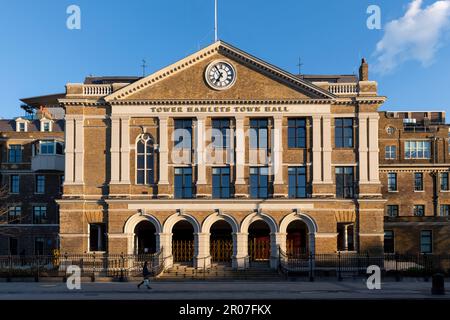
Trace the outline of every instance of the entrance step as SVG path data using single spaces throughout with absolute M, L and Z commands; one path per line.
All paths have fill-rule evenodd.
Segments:
M 198 269 L 192 267 L 192 266 L 177 264 L 166 270 L 154 280 L 159 281 L 169 281 L 192 280 L 244 280 L 267 281 L 267 280 L 274 281 L 278 281 L 283 279 L 276 270 L 270 269 L 267 263 L 263 265 L 249 266 L 251 267 L 245 270 L 236 270 L 232 268 L 230 264 L 212 264 L 210 268 L 204 270 L 200 268 Z

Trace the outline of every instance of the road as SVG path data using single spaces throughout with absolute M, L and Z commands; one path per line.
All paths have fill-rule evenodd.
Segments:
M 81 283 L 81 290 L 69 290 L 65 283 L 25 282 L 0 282 L 0 300 L 132 300 L 148 299 L 153 300 L 170 300 L 201 299 L 205 300 L 242 299 L 358 299 L 450 299 L 450 282 L 446 282 L 447 295 L 441 296 L 431 295 L 431 281 L 410 280 L 399 282 L 390 281 L 382 282 L 380 290 L 368 290 L 364 279 L 353 279 L 340 282 L 334 281 L 299 282 L 295 281 L 275 282 L 203 282 L 199 281 L 173 282 L 156 282 L 151 284 L 151 291 L 145 288 L 137 289 L 135 282 L 109 282 L 105 283 L 95 282 Z

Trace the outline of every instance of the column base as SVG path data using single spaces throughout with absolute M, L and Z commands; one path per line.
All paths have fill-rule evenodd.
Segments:
M 204 257 L 194 257 L 193 266 L 194 268 L 203 269 L 209 269 L 211 266 L 211 256 L 208 256 Z
M 232 259 L 232 268 L 236 270 L 244 270 L 249 268 L 249 257 L 248 255 L 246 256 L 233 256 Z

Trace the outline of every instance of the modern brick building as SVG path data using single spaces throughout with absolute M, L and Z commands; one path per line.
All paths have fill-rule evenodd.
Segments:
M 387 99 L 377 93 L 377 83 L 369 80 L 367 63 L 363 60 L 358 77 L 351 75 L 293 75 L 220 41 L 144 78 L 112 77 L 87 78 L 82 84 L 67 84 L 65 96 L 58 98 L 58 103 L 65 111 L 65 168 L 64 191 L 59 201 L 59 238 L 61 251 L 71 253 L 95 252 L 128 253 L 156 252 L 163 248 L 166 264 L 191 261 L 196 266 L 207 266 L 216 261 L 227 261 L 237 268 L 246 268 L 250 262 L 265 261 L 276 267 L 279 249 L 289 252 L 334 253 L 338 251 L 380 253 L 384 250 L 406 252 L 448 252 L 448 172 L 449 166 L 448 130 L 443 113 L 404 114 L 379 112 L 379 108 Z M 396 189 L 392 186 L 395 173 Z

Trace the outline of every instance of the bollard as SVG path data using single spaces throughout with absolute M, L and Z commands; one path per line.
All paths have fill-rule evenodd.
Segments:
M 432 286 L 431 293 L 434 295 L 445 295 L 444 276 L 443 274 L 437 273 L 439 274 L 434 274 L 432 277 Z

